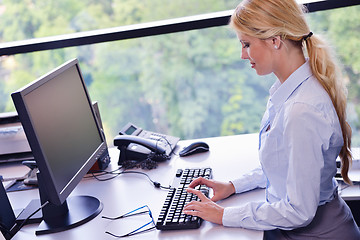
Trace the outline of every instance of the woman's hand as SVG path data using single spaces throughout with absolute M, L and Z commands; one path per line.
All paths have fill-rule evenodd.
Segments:
M 210 180 L 200 177 L 191 182 L 187 191 L 196 195 L 199 197 L 200 201 L 193 201 L 186 205 L 183 210 L 183 213 L 190 215 L 197 216 L 207 221 L 214 222 L 212 223 L 222 224 L 222 220 L 224 208 L 214 202 L 228 197 L 234 193 L 235 193 L 235 189 L 232 183 L 230 182 L 227 183 Z M 208 187 L 213 189 L 214 195 L 211 199 L 207 198 L 201 191 L 193 189 L 199 185 L 205 185 Z
M 235 193 L 235 188 L 231 182 L 220 182 L 212 180 L 206 179 L 201 177 L 196 179 L 190 183 L 189 188 L 194 188 L 199 185 L 205 185 L 208 187 L 213 189 L 214 196 L 210 199 L 215 202 L 223 199 L 226 198 Z
M 222 220 L 224 209 L 224 208 L 220 206 L 206 197 L 201 191 L 193 189 L 194 188 L 189 188 L 187 191 L 191 193 L 195 194 L 199 197 L 200 201 L 193 201 L 186 205 L 183 210 L 183 213 L 188 215 L 197 216 L 207 221 L 214 222 L 212 223 L 222 224 Z

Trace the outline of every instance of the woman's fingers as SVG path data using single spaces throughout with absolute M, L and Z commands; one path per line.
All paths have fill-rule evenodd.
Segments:
M 200 177 L 195 179 L 189 184 L 189 188 L 194 188 L 199 185 L 205 185 L 209 187 L 211 187 L 212 183 L 211 185 L 211 181 L 202 177 Z
M 205 200 L 211 201 L 200 191 L 192 188 L 188 188 L 187 191 L 187 192 L 192 193 L 198 196 L 201 202 L 202 201 L 207 201 Z
M 212 201 L 207 198 L 199 191 L 191 189 L 191 192 L 194 192 L 194 194 L 198 194 L 199 198 L 204 200 L 200 201 L 193 201 L 186 205 L 183 210 L 183 213 L 194 216 L 197 216 L 207 221 L 214 222 L 212 223 L 222 224 L 222 220 L 224 209 L 224 208 L 218 205 Z

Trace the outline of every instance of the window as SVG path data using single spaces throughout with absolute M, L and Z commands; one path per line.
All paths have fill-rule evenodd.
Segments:
M 264 111 L 268 95 L 268 90 L 274 81 L 274 76 L 259 77 L 240 57 L 241 47 L 229 26 L 222 26 L 169 34 L 118 41 L 1 57 L 0 62 L 0 112 L 15 111 L 10 98 L 11 92 L 30 82 L 71 58 L 78 58 L 86 82 L 93 102 L 98 100 L 107 139 L 110 145 L 113 138 L 124 125 L 129 121 L 143 128 L 176 136 L 187 139 L 258 132 L 261 118 Z M 336 48 L 349 89 L 348 120 L 353 130 L 353 146 L 360 146 L 360 109 L 359 100 L 360 58 L 354 49 L 359 49 L 360 42 L 358 38 L 360 26 L 359 6 L 355 6 L 307 14 L 314 34 L 324 33 Z M 94 12 L 98 20 L 115 24 L 106 16 L 113 11 L 116 4 L 129 3 L 127 7 L 147 8 L 146 21 L 153 21 L 152 15 L 159 15 L 158 11 L 170 13 L 170 17 L 180 16 L 192 11 L 190 2 L 183 8 L 176 6 L 165 6 L 157 8 L 161 1 L 151 1 L 151 5 L 136 1 L 114 1 L 108 6 L 104 11 L 89 10 L 100 8 L 99 4 L 82 10 L 82 12 Z M 239 1 L 213 1 L 213 6 L 206 1 L 199 1 L 199 5 L 207 3 L 206 6 L 196 8 L 204 10 L 208 8 L 212 11 L 232 9 Z M 122 9 L 129 21 L 123 20 L 123 24 L 130 24 L 144 16 L 138 12 Z M 30 26 L 45 32 L 49 29 L 55 33 L 57 28 L 48 23 L 39 20 Z M 80 31 L 91 29 L 87 24 L 92 22 L 74 18 L 66 26 L 84 24 Z M 3 41 L 10 41 L 5 38 L 6 26 L 1 35 Z M 121 17 L 119 13 L 112 16 Z

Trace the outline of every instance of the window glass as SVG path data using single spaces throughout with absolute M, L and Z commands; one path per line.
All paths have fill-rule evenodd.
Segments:
M 1 57 L 0 62 L 0 112 L 15 111 L 9 94 L 71 58 L 79 58 L 81 69 L 93 101 L 98 101 L 106 136 L 110 146 L 113 138 L 126 123 L 131 122 L 142 128 L 172 135 L 187 139 L 258 132 L 261 118 L 265 109 L 269 88 L 275 80 L 273 75 L 260 77 L 250 67 L 248 61 L 241 60 L 241 46 L 232 30 L 227 26 L 218 27 L 112 42 Z M 353 130 L 353 146 L 360 146 L 360 107 L 359 103 L 360 95 L 360 57 L 356 50 L 360 48 L 359 32 L 360 26 L 360 6 L 356 6 L 307 14 L 314 34 L 322 34 L 336 49 L 348 87 L 348 120 Z M 136 11 L 129 11 L 126 17 L 141 18 Z M 228 9 L 237 3 L 227 1 L 222 5 Z M 154 7 L 146 14 L 150 16 L 161 10 Z M 134 6 L 145 7 L 138 1 L 134 1 Z M 118 4 L 132 1 L 118 1 Z M 46 28 L 56 32 L 56 28 Z M 37 27 L 45 31 L 46 27 Z M 161 11 L 172 12 L 163 8 Z M 124 24 L 132 23 L 124 20 Z M 115 14 L 119 17 L 125 14 Z M 84 26 L 81 30 L 87 30 Z
M 149 1 L 129 0 L 55 0 L 0 0 L 0 34 L 2 42 L 8 42 L 77 32 L 94 30 L 128 25 L 163 20 L 228 10 L 235 8 L 239 1 L 237 0 L 175 0 L 153 0 Z

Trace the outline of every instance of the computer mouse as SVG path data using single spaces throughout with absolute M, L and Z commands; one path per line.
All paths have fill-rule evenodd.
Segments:
M 179 155 L 182 157 L 189 156 L 198 153 L 205 152 L 209 151 L 209 147 L 207 143 L 203 142 L 196 142 L 192 143 L 179 152 Z

